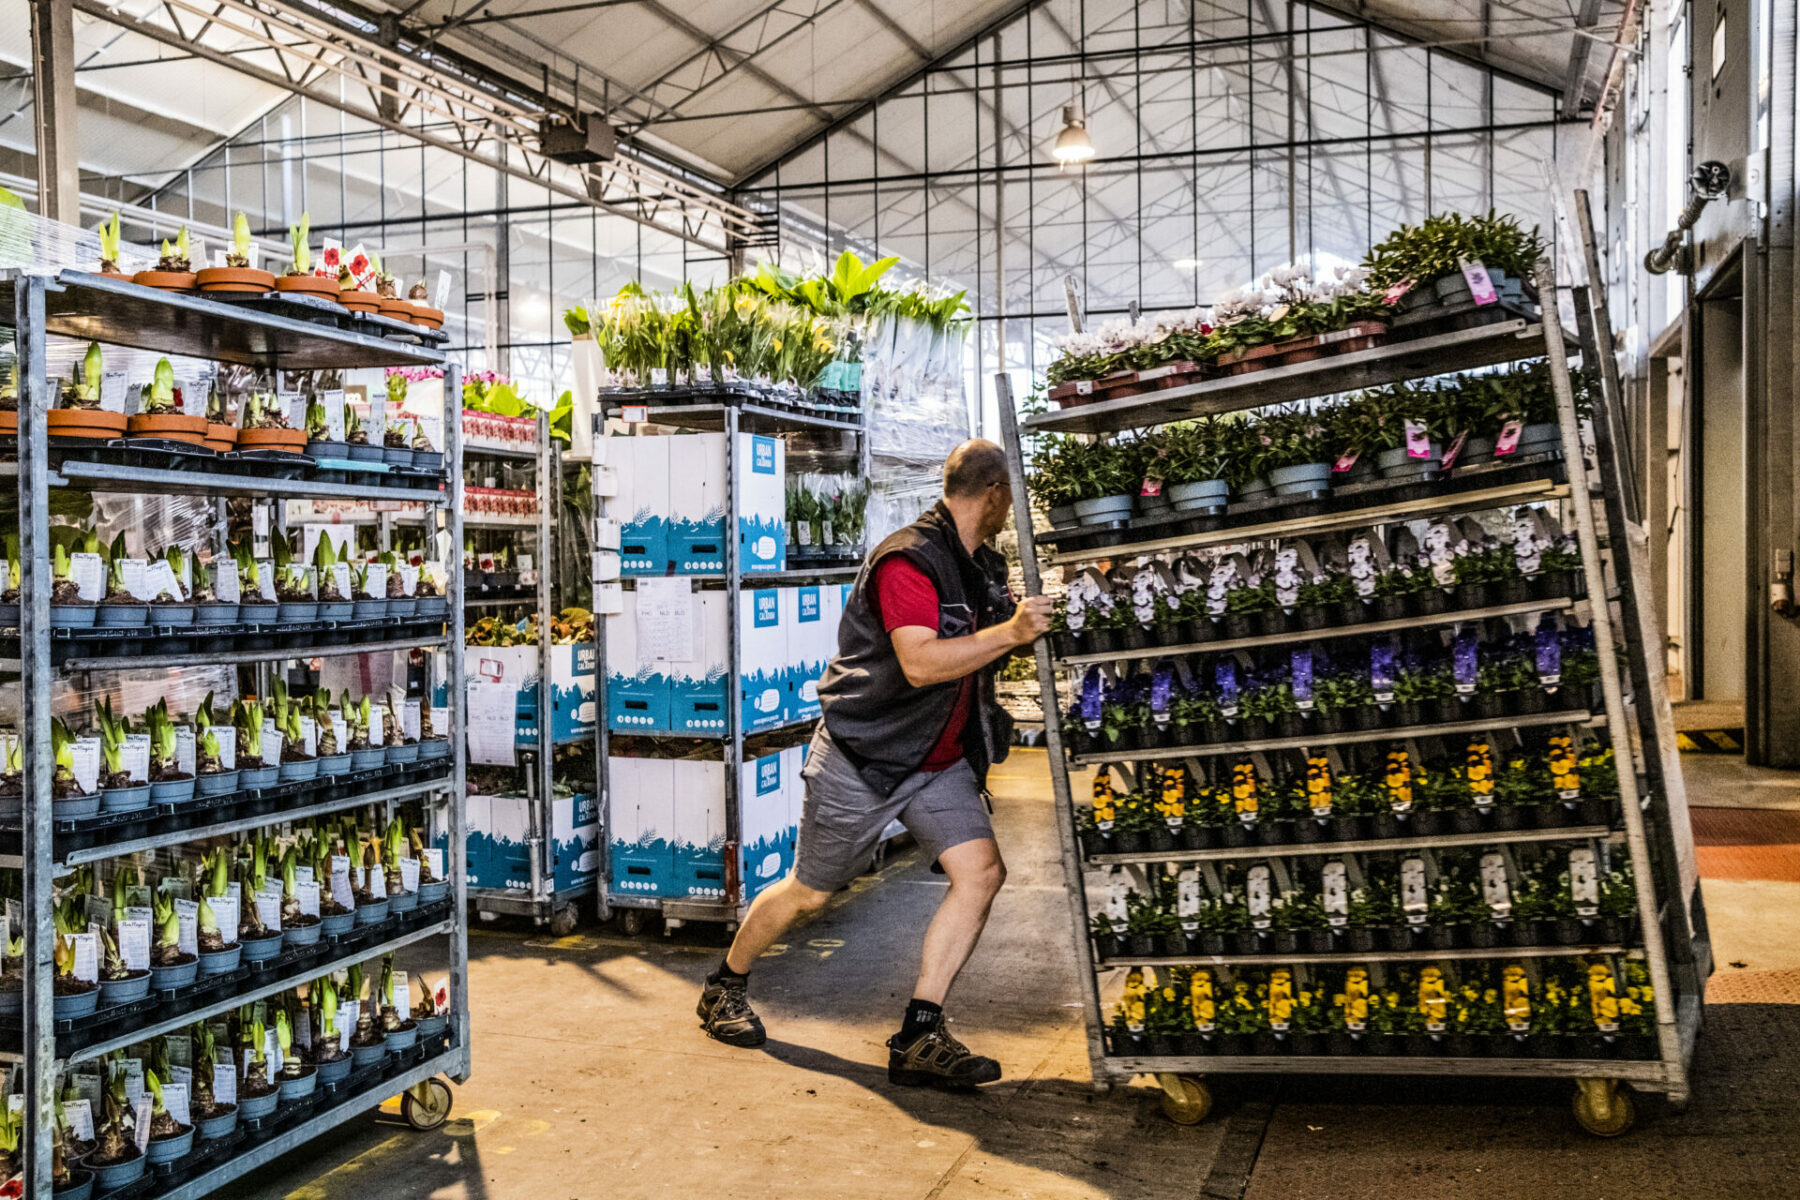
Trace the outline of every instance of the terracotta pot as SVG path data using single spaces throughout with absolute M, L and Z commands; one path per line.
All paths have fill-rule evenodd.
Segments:
M 374 313 L 379 310 L 381 299 L 377 293 L 359 290 L 341 290 L 337 297 L 344 306 L 354 312 Z
M 109 439 L 123 436 L 126 426 L 126 414 L 102 410 L 52 409 L 46 413 L 47 433 L 52 436 L 77 437 L 100 439 Z
M 441 329 L 446 315 L 441 311 L 417 302 L 411 302 L 413 311 L 411 319 L 416 324 L 429 329 Z
M 230 452 L 237 447 L 238 428 L 229 424 L 207 422 L 203 445 L 220 453 Z
M 199 290 L 206 291 L 249 293 L 265 293 L 275 288 L 275 277 L 271 272 L 250 268 L 225 267 L 203 269 L 196 274 Z
M 308 275 L 285 275 L 275 278 L 274 285 L 276 290 L 282 292 L 295 292 L 335 300 L 339 298 L 339 286 L 336 280 L 310 274 Z
M 304 430 L 276 429 L 239 429 L 236 447 L 241 450 L 275 450 L 298 454 L 304 451 L 306 436 Z
M 397 320 L 410 323 L 414 310 L 412 305 L 406 300 L 382 297 L 379 301 L 378 310 L 381 315 Z
M 152 270 L 138 272 L 131 279 L 136 284 L 161 290 L 180 291 L 191 291 L 195 289 L 197 278 L 195 273 Z
M 149 415 L 138 414 L 129 417 L 127 421 L 127 432 L 129 436 L 165 439 L 199 445 L 204 442 L 208 423 L 205 418 L 178 414 Z
M 0 434 L 16 434 L 18 426 L 18 415 L 16 411 L 0 411 Z

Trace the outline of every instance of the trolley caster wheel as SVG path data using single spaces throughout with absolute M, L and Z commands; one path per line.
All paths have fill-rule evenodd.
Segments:
M 620 931 L 626 936 L 633 937 L 641 935 L 649 925 L 650 910 L 635 908 L 627 908 L 619 911 L 618 918 Z
M 1186 1126 L 1198 1125 L 1206 1119 L 1214 1106 L 1211 1092 L 1199 1077 L 1163 1073 L 1156 1077 L 1162 1089 L 1161 1105 L 1164 1115 L 1173 1123 Z
M 578 920 L 578 914 L 574 906 L 570 905 L 554 910 L 550 919 L 549 926 L 550 932 L 555 936 L 562 937 L 573 933 L 577 926 Z
M 1578 1079 L 1572 1105 L 1574 1116 L 1583 1129 L 1595 1137 L 1610 1138 L 1620 1136 L 1629 1130 L 1635 1122 L 1635 1106 L 1629 1090 L 1620 1087 L 1614 1079 Z
M 414 1130 L 425 1131 L 436 1129 L 443 1125 L 451 1112 L 453 1097 L 449 1085 L 434 1076 L 403 1093 L 401 1100 L 401 1115 Z

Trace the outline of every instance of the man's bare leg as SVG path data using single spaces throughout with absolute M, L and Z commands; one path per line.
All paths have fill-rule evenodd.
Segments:
M 764 890 L 753 902 L 725 958 L 726 966 L 734 973 L 747 974 L 756 960 L 798 920 L 819 911 L 830 898 L 829 894 L 807 887 L 791 872 L 778 883 Z

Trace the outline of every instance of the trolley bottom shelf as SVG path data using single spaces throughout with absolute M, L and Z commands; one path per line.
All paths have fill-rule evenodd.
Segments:
M 1223 1056 L 1113 1057 L 1106 1059 L 1108 1073 L 1116 1079 L 1167 1073 L 1205 1075 L 1245 1073 L 1279 1073 L 1333 1075 L 1376 1074 L 1407 1075 L 1462 1075 L 1506 1077 L 1605 1078 L 1628 1081 L 1654 1091 L 1667 1089 L 1666 1064 L 1656 1059 L 1550 1059 L 1474 1057 L 1433 1057 L 1305 1056 L 1281 1055 L 1273 1056 Z

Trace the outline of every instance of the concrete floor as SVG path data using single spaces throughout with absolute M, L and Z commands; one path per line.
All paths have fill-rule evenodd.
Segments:
M 599 1198 L 694 1196 L 796 1200 L 948 1200 L 1208 1197 L 1212 1200 L 1330 1200 L 1428 1193 L 1436 1200 L 1643 1197 L 1755 1198 L 1786 1194 L 1800 1171 L 1800 1097 L 1800 879 L 1768 879 L 1701 844 L 1705 889 L 1719 964 L 1697 1060 L 1693 1106 L 1679 1115 L 1644 1097 L 1636 1131 L 1606 1144 L 1580 1133 L 1569 1116 L 1567 1084 L 1483 1081 L 1451 1086 L 1410 1080 L 1218 1080 L 1219 1113 L 1201 1128 L 1175 1128 L 1161 1117 L 1153 1088 L 1092 1092 L 1076 994 L 1077 977 L 1042 753 L 1022 750 L 997 779 L 997 825 L 1012 873 L 982 945 L 949 1004 L 960 1037 L 1004 1063 L 1008 1078 L 971 1098 L 891 1088 L 885 1080 L 883 1043 L 909 994 L 920 932 L 944 886 L 909 849 L 857 884 L 756 968 L 752 990 L 773 1038 L 765 1053 L 730 1050 L 700 1035 L 691 1011 L 698 985 L 724 943 L 704 929 L 632 940 L 592 929 L 561 939 L 487 927 L 471 936 L 475 1071 L 444 1131 L 419 1135 L 376 1115 L 277 1163 L 244 1195 L 252 1200 Z M 1741 803 L 1747 790 L 1786 809 L 1793 777 L 1746 788 L 1740 762 L 1688 757 L 1694 804 Z

